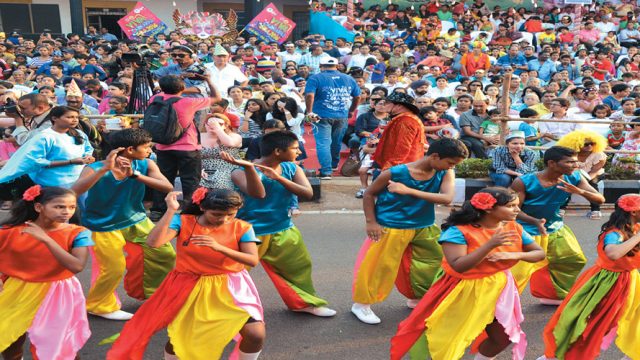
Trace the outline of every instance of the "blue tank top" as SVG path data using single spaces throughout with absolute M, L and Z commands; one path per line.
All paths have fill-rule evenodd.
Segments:
M 244 201 L 244 206 L 238 211 L 237 218 L 251 223 L 257 236 L 272 234 L 285 230 L 293 226 L 290 215 L 289 210 L 294 195 L 286 189 L 278 182 L 267 177 L 256 168 L 266 192 L 266 197 L 262 199 L 253 198 L 243 193 Z M 289 180 L 293 180 L 297 167 L 293 162 L 284 162 L 280 164 L 282 171 L 281 176 Z
M 109 170 L 88 192 L 85 202 L 85 210 L 82 216 L 82 225 L 93 231 L 104 232 L 119 230 L 129 227 L 145 219 L 146 213 L 143 203 L 145 188 L 144 184 L 132 178 L 126 178 L 122 180 L 116 180 Z M 142 160 L 132 160 L 131 167 L 144 175 L 148 175 L 148 159 Z M 104 166 L 104 162 L 96 162 L 87 166 L 97 172 Z
M 433 225 L 435 221 L 435 208 L 434 204 L 408 195 L 402 195 L 389 192 L 386 187 L 377 197 L 375 209 L 377 222 L 383 226 L 391 228 L 404 229 L 424 228 Z M 411 188 L 425 192 L 438 193 L 446 170 L 436 171 L 434 175 L 428 180 L 416 180 L 411 176 L 407 165 L 398 165 L 390 168 L 391 178 L 392 181 L 401 183 Z
M 545 227 L 548 233 L 552 233 L 557 231 L 564 225 L 562 216 L 560 214 L 560 207 L 565 204 L 571 195 L 563 190 L 558 189 L 556 185 L 548 187 L 543 187 L 540 182 L 536 173 L 530 173 L 520 177 L 524 185 L 526 196 L 521 209 L 526 214 L 539 219 L 546 219 Z M 581 181 L 580 171 L 576 171 L 570 175 L 564 175 L 563 180 L 573 185 L 577 186 Z M 537 226 L 518 220 L 518 221 L 530 235 L 540 235 Z

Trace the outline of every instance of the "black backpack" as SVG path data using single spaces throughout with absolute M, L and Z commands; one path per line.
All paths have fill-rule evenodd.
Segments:
M 150 133 L 152 137 L 152 141 L 159 144 L 168 145 L 174 143 L 180 139 L 191 124 L 185 128 L 180 125 L 177 114 L 173 106 L 182 97 L 173 97 L 166 100 L 157 95 L 145 110 L 143 119 L 142 128 Z

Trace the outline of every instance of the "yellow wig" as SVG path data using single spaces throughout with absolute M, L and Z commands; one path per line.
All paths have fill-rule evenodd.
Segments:
M 594 152 L 603 152 L 606 148 L 608 146 L 608 142 L 606 138 L 598 133 L 591 130 L 582 129 L 578 130 L 575 130 L 559 139 L 555 145 L 566 147 L 578 152 L 579 152 L 586 142 L 593 142 L 594 144 L 592 150 Z

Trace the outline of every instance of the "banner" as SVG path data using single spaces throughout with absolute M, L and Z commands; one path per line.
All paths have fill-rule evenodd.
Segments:
M 140 2 L 137 2 L 132 11 L 117 22 L 129 39 L 138 39 L 142 37 L 146 37 L 153 36 L 159 33 L 164 33 L 167 29 L 167 25 L 164 23 L 152 12 Z
M 339 37 L 345 38 L 348 42 L 352 42 L 355 36 L 353 32 L 349 31 L 344 27 L 334 20 L 327 14 L 323 12 L 311 11 L 310 14 L 310 34 L 323 34 L 325 38 L 335 40 Z
M 272 3 L 271 3 L 266 7 L 245 27 L 244 31 L 256 36 L 262 40 L 269 42 L 277 42 L 280 44 L 288 38 L 296 25 L 293 21 L 282 15 Z

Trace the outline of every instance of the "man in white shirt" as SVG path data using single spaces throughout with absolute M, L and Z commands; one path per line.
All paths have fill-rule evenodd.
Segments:
M 212 83 L 216 85 L 223 97 L 228 97 L 228 89 L 237 82 L 242 86 L 246 86 L 248 82 L 248 78 L 244 75 L 240 69 L 234 65 L 228 63 L 229 57 L 228 53 L 220 44 L 216 44 L 213 62 L 205 64 L 210 76 Z
M 278 52 L 277 54 L 280 58 L 280 64 L 282 69 L 284 69 L 288 61 L 294 61 L 298 65 L 302 57 L 302 54 L 295 52 L 295 45 L 291 42 L 287 42 L 285 45 L 285 52 Z
M 563 136 L 571 132 L 580 128 L 580 124 L 559 122 L 539 122 L 538 125 L 540 134 L 547 135 L 541 138 L 544 146 L 552 146 L 559 139 Z M 568 120 L 567 114 L 570 104 L 569 100 L 562 98 L 556 98 L 551 101 L 550 106 L 551 113 L 541 116 L 540 119 Z

